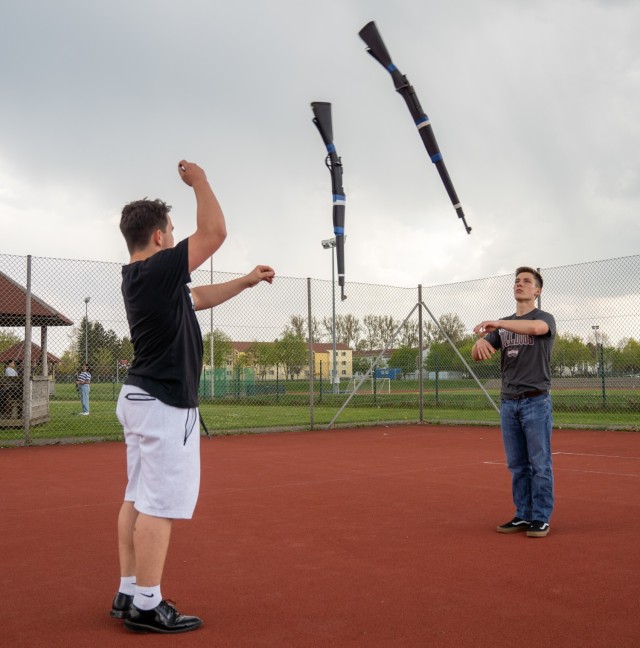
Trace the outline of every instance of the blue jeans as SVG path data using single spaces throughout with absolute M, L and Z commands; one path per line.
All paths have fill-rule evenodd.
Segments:
M 80 398 L 82 406 L 82 411 L 88 413 L 89 411 L 89 400 L 90 384 L 79 384 L 79 390 Z
M 550 521 L 554 503 L 554 490 L 551 447 L 552 417 L 552 405 L 551 396 L 547 394 L 529 398 L 514 400 L 502 399 L 500 411 L 502 435 L 507 461 L 507 465 L 512 475 L 512 492 L 517 516 L 525 520 Z

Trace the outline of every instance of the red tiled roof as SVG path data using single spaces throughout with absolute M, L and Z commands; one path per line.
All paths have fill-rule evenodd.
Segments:
M 5 363 L 13 360 L 24 361 L 24 355 L 25 343 L 22 341 L 5 350 L 0 353 L 0 361 Z M 41 347 L 32 342 L 31 345 L 31 355 L 32 363 L 39 363 L 41 358 L 42 352 Z M 47 359 L 49 363 L 56 363 L 60 362 L 60 358 L 47 351 Z
M 26 296 L 26 289 L 5 274 L 0 271 L 0 326 L 11 327 L 25 326 Z M 33 326 L 72 326 L 72 321 L 37 297 L 31 294 L 31 320 Z

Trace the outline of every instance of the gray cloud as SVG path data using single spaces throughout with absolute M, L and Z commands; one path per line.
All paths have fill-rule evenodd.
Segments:
M 183 156 L 203 164 L 227 214 L 230 236 L 214 261 L 219 270 L 236 272 L 263 260 L 288 276 L 330 277 L 330 261 L 319 241 L 332 235 L 329 175 L 324 167 L 322 143 L 311 121 L 310 101 L 332 101 L 336 142 L 344 163 L 347 201 L 347 280 L 426 285 L 510 272 L 521 263 L 550 266 L 639 253 L 640 234 L 634 220 L 639 207 L 640 51 L 634 28 L 640 23 L 640 6 L 633 2 L 473 0 L 315 3 L 289 0 L 208 3 L 192 0 L 176 3 L 147 0 L 84 3 L 6 0 L 0 28 L 0 68 L 4 94 L 0 112 L 0 219 L 5 253 L 127 260 L 116 224 L 122 203 L 143 196 L 160 196 L 172 204 L 179 236 L 188 236 L 194 225 L 192 194 L 179 181 L 174 166 Z M 421 144 L 406 108 L 383 69 L 368 56 L 357 30 L 374 18 L 396 62 L 413 84 L 432 124 L 473 232 L 467 237 Z

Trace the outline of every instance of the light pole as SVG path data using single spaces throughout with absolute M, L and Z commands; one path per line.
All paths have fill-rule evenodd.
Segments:
M 88 364 L 88 341 L 89 332 L 88 309 L 88 304 L 90 300 L 90 296 L 86 296 L 84 300 L 85 302 L 85 364 Z
M 332 269 L 332 333 L 333 351 L 332 372 L 331 370 L 333 389 L 333 393 L 339 393 L 339 378 L 337 374 L 336 359 L 337 354 L 336 349 L 336 323 L 335 300 L 335 255 L 336 237 L 321 241 L 323 249 L 331 249 L 332 255 L 331 265 Z M 346 236 L 343 237 L 346 243 Z
M 596 359 L 600 370 L 599 372 L 601 377 L 602 393 L 603 405 L 606 405 L 606 390 L 605 381 L 604 364 L 603 347 L 602 343 L 598 341 L 598 335 L 599 325 L 593 325 L 592 328 L 594 331 L 596 350 Z

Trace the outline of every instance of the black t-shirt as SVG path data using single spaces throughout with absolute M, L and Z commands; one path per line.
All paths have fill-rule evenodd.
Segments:
M 501 369 L 502 381 L 501 396 L 508 398 L 533 390 L 548 391 L 550 387 L 551 379 L 550 359 L 556 332 L 555 318 L 549 313 L 536 308 L 522 316 L 512 315 L 501 319 L 510 320 L 541 320 L 548 324 L 549 329 L 547 333 L 539 336 L 518 334 L 502 329 L 490 333 L 484 337 L 493 347 L 501 350 Z
M 183 408 L 197 407 L 203 350 L 202 338 L 188 284 L 191 280 L 188 268 L 188 239 L 184 239 L 174 248 L 158 252 L 145 260 L 122 266 L 122 291 L 134 349 L 134 358 L 125 383 L 139 387 L 168 405 Z

